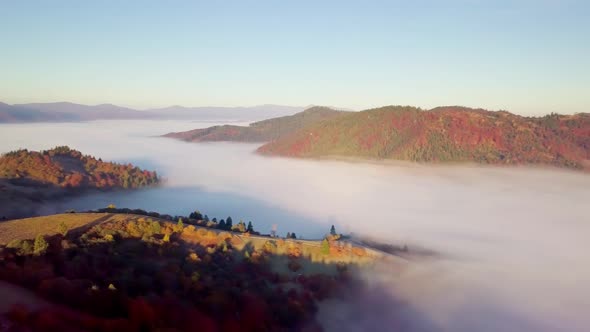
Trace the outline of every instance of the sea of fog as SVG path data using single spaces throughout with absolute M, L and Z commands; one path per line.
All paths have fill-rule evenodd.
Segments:
M 170 132 L 209 126 L 213 123 L 165 121 L 97 121 L 84 123 L 0 125 L 0 152 L 21 148 L 46 149 L 59 145 L 67 145 L 106 160 L 129 162 L 157 171 L 167 179 L 164 187 L 127 193 L 98 194 L 45 207 L 47 212 L 58 212 L 71 208 L 79 210 L 99 208 L 111 203 L 121 207 L 139 208 L 171 214 L 187 214 L 196 208 L 212 217 L 251 221 L 259 231 L 268 232 L 275 223 L 280 234 L 290 231 L 306 238 L 320 238 L 333 223 L 339 232 L 365 234 L 397 243 L 429 248 L 442 253 L 440 257 L 414 261 L 400 273 L 385 266 L 365 276 L 376 290 L 348 303 L 336 303 L 320 310 L 328 326 L 344 331 L 367 330 L 392 330 L 400 316 L 405 318 L 403 331 L 589 331 L 590 325 L 590 175 L 577 172 L 548 169 L 459 166 L 389 165 L 374 163 L 350 163 L 339 161 L 315 161 L 262 157 L 254 154 L 257 144 L 210 143 L 192 144 L 154 136 Z M 383 297 L 392 297 L 398 305 L 393 306 Z

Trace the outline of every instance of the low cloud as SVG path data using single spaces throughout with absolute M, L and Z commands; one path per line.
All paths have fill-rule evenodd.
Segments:
M 379 326 L 382 330 L 433 331 L 586 331 L 590 325 L 590 285 L 590 260 L 587 243 L 590 232 L 590 175 L 576 172 L 533 168 L 494 168 L 470 166 L 420 166 L 404 164 L 393 165 L 297 160 L 263 157 L 253 154 L 257 145 L 220 143 L 193 144 L 149 136 L 195 127 L 199 125 L 174 122 L 131 122 L 124 121 L 80 124 L 51 124 L 3 126 L 0 131 L 0 150 L 5 151 L 20 147 L 39 149 L 65 144 L 104 159 L 136 162 L 145 167 L 156 168 L 167 177 L 170 188 L 197 186 L 204 189 L 244 195 L 329 227 L 333 222 L 339 231 L 368 235 L 390 242 L 430 248 L 443 254 L 436 259 L 414 259 L 401 270 L 397 264 L 386 264 L 364 276 L 373 291 L 357 296 L 355 301 L 333 303 L 319 311 L 330 322 L 351 319 L 341 330 L 368 330 Z

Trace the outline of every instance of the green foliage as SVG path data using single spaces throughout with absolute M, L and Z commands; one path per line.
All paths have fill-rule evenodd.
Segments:
M 202 214 L 197 210 L 196 210 L 190 214 L 189 217 L 190 219 L 203 220 Z
M 184 226 L 182 218 L 179 218 L 179 219 L 175 227 L 175 231 L 179 233 L 183 233 L 182 232 L 184 228 Z
M 191 130 L 185 132 L 171 133 L 165 136 L 187 141 L 229 141 L 252 142 L 265 142 L 274 140 L 287 135 L 312 124 L 318 123 L 324 120 L 341 116 L 347 114 L 348 112 L 337 111 L 326 107 L 318 107 L 316 106 L 299 113 L 289 116 L 280 117 L 256 122 L 247 127 L 230 125 L 215 126 L 207 128 Z
M 159 222 L 157 221 L 152 221 L 151 224 L 151 230 L 152 234 L 160 234 L 161 232 L 161 226 Z
M 21 240 L 15 239 L 8 243 L 6 247 L 8 248 L 12 248 L 16 249 L 18 254 L 21 255 L 29 255 L 33 254 L 34 250 L 33 242 L 29 240 Z
M 68 231 L 68 227 L 64 221 L 61 221 L 58 227 L 58 231 L 61 235 L 65 237 L 66 236 Z
M 39 255 L 44 254 L 48 248 L 48 244 L 41 233 L 35 238 L 34 244 L 34 248 L 33 250 L 34 254 Z
M 247 229 L 245 224 L 241 219 L 237 224 L 232 227 L 231 230 L 237 232 L 242 232 L 242 233 L 246 232 L 246 228 Z
M 323 239 L 321 245 L 321 253 L 324 255 L 329 255 L 330 251 L 330 245 L 327 239 Z

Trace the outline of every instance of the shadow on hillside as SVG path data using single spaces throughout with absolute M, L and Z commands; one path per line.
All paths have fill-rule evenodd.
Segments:
M 127 237 L 120 235 L 133 230 L 123 221 L 116 223 L 105 222 L 113 217 L 109 213 L 90 224 L 70 230 L 66 237 L 56 235 L 47 238 L 48 247 L 45 255 L 16 255 L 13 250 L 4 249 L 0 263 L 0 279 L 35 291 L 39 296 L 61 306 L 50 312 L 54 317 L 52 328 L 60 328 L 59 321 L 73 328 L 91 325 L 97 330 L 118 330 L 127 331 L 174 327 L 180 330 L 192 330 L 199 321 L 199 329 L 205 331 L 256 331 L 286 329 L 294 331 L 318 331 L 321 323 L 327 330 L 353 331 L 358 330 L 403 331 L 436 331 L 435 326 L 408 304 L 394 298 L 390 292 L 369 285 L 357 276 L 354 270 L 345 265 L 262 251 L 249 242 L 239 249 L 235 248 L 230 240 L 217 243 L 202 244 L 184 241 L 177 232 L 165 239 L 163 234 L 154 234 L 149 237 Z M 41 319 L 40 313 L 30 312 L 21 308 L 19 313 L 9 316 L 13 323 L 31 327 L 50 323 Z M 285 273 L 277 273 L 273 266 L 277 261 L 288 264 Z M 407 323 L 408 318 L 421 329 Z M 307 273 L 307 271 L 327 271 L 324 273 Z

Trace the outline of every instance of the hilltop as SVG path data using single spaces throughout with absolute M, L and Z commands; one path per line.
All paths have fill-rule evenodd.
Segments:
M 110 213 L 82 213 L 32 218 L 0 223 L 0 282 L 0 288 L 13 287 L 10 291 L 22 293 L 24 287 L 32 292 L 27 298 L 10 298 L 5 301 L 17 305 L 3 316 L 0 311 L 0 322 L 17 330 L 64 330 L 122 331 L 172 330 L 227 331 L 322 331 L 317 319 L 318 304 L 323 301 L 363 291 L 367 286 L 355 278 L 352 272 L 370 267 L 376 259 L 359 247 L 341 244 L 335 239 L 320 241 L 306 241 L 256 236 L 237 231 L 233 232 L 200 226 L 205 220 L 175 218 L 171 220 L 138 215 Z
M 334 110 L 330 108 L 315 106 L 293 115 L 274 118 L 253 123 L 248 126 L 225 125 L 193 130 L 183 132 L 169 133 L 162 136 L 190 142 L 225 141 L 248 142 L 266 142 L 274 140 L 321 121 L 338 117 L 347 112 Z
M 440 107 L 429 110 L 406 106 L 390 106 L 358 112 L 352 112 L 311 125 L 262 146 L 257 151 L 262 154 L 280 156 L 307 158 L 322 157 L 356 157 L 370 159 L 390 159 L 420 162 L 472 162 L 488 164 L 542 164 L 580 169 L 587 168 L 590 157 L 590 114 L 563 115 L 553 114 L 542 117 L 523 117 L 504 111 L 498 112 L 460 107 Z
M 29 215 L 36 206 L 46 200 L 60 198 L 66 195 L 78 194 L 90 190 L 135 189 L 159 184 L 160 179 L 155 172 L 141 169 L 131 164 L 120 164 L 103 161 L 94 157 L 85 155 L 66 146 L 62 146 L 49 150 L 37 152 L 24 149 L 3 154 L 0 158 L 0 209 L 0 218 Z

